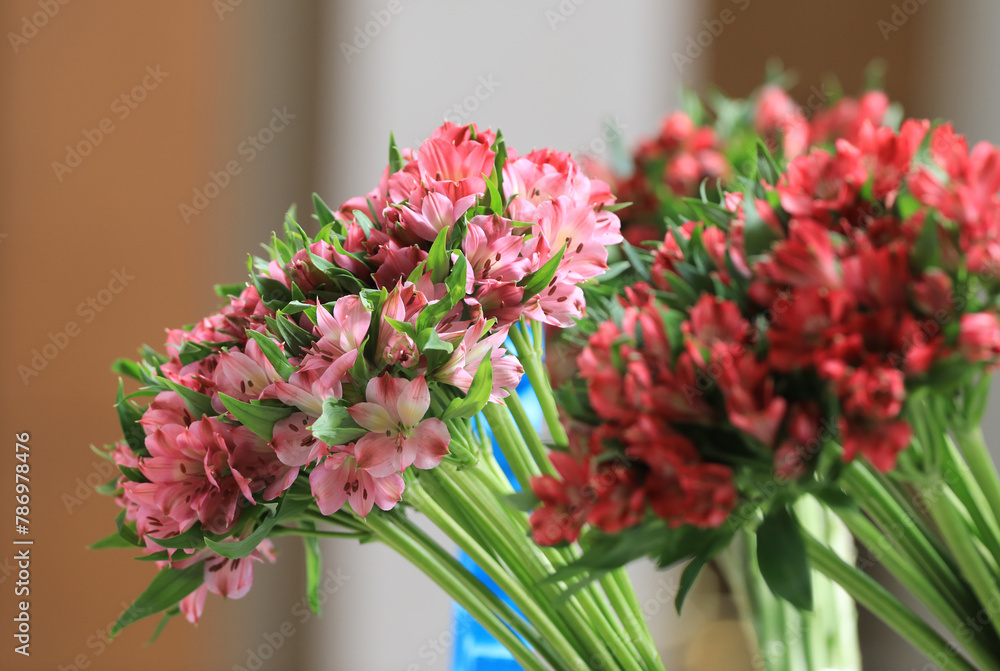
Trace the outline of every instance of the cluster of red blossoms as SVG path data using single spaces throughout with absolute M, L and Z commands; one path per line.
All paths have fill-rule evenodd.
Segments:
M 440 414 L 430 412 L 432 391 L 438 391 L 452 419 L 471 417 L 486 401 L 499 402 L 519 381 L 523 368 L 503 347 L 510 325 L 523 317 L 565 327 L 583 315 L 584 301 L 579 284 L 607 270 L 607 246 L 622 241 L 609 185 L 586 176 L 568 154 L 544 148 L 519 157 L 492 131 L 446 123 L 416 150 L 391 148 L 391 161 L 375 191 L 347 202 L 336 214 L 318 202 L 317 215 L 323 228 L 312 238 L 291 221 L 284 240 L 273 240 L 270 261 L 256 260 L 250 286 L 234 289 L 225 308 L 188 329 L 169 330 L 166 356 L 152 354 L 129 370 L 147 385 L 137 395 L 156 395 L 145 409 L 126 399 L 118 404 L 127 438 L 110 453 L 123 472 L 114 487 L 125 521 L 146 553 L 160 555 L 159 567 L 185 568 L 204 561 L 204 583 L 179 606 L 192 622 L 200 616 L 207 591 L 238 599 L 251 586 L 253 561 L 273 558 L 266 539 L 250 555 L 228 558 L 206 548 L 202 536 L 228 543 L 246 538 L 261 515 L 259 503 L 280 500 L 298 482 L 322 515 L 333 515 L 346 505 L 363 518 L 376 506 L 388 511 L 402 499 L 406 469 L 433 469 L 449 454 L 451 436 Z M 487 392 L 478 407 L 463 406 L 476 382 Z M 181 545 L 171 539 L 184 534 L 194 539 Z
M 640 522 L 648 511 L 674 525 L 718 526 L 732 510 L 738 495 L 733 475 L 749 457 L 770 465 L 779 479 L 807 477 L 824 445 L 839 443 L 846 461 L 862 456 L 880 470 L 891 471 L 912 437 L 905 406 L 912 390 L 954 381 L 957 375 L 1000 362 L 1000 321 L 997 316 L 1000 260 L 1000 149 L 983 142 L 972 149 L 948 124 L 932 129 L 928 121 L 907 120 L 898 132 L 865 119 L 830 149 L 815 148 L 791 160 L 776 180 L 748 180 L 742 193 L 726 193 L 713 222 L 687 222 L 674 226 L 649 263 L 653 283 L 627 289 L 620 318 L 599 324 L 578 362 L 596 420 L 586 449 L 553 456 L 561 478 L 541 477 L 533 485 L 543 504 L 532 517 L 539 543 L 575 539 L 586 522 L 610 533 Z
M 639 143 L 632 153 L 632 172 L 626 177 L 615 180 L 608 169 L 596 171 L 611 182 L 619 200 L 633 203 L 622 215 L 622 234 L 633 244 L 661 238 L 662 218 L 685 210 L 679 204 L 684 197 L 697 197 L 703 184 L 713 189 L 720 179 L 724 187 L 747 166 L 753 165 L 756 139 L 760 138 L 772 153 L 787 160 L 801 156 L 811 147 L 828 144 L 842 138 L 855 143 L 863 123 L 869 122 L 877 127 L 884 123 L 890 107 L 889 99 L 882 91 L 870 91 L 857 98 L 845 97 L 828 106 L 826 98 L 814 93 L 806 107 L 799 106 L 780 85 L 765 85 L 750 101 L 727 101 L 726 122 L 698 122 L 685 112 L 674 112 L 663 120 L 657 135 Z

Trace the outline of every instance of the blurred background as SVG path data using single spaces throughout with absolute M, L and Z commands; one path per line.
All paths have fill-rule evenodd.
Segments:
M 277 2 L 185 0 L 157 3 L 116 0 L 3 0 L 0 21 L 7 44 L 0 48 L 0 273 L 4 308 L 0 374 L 4 482 L 12 487 L 15 434 L 30 433 L 32 494 L 32 657 L 12 653 L 15 569 L 10 549 L 0 553 L 0 620 L 6 622 L 0 669 L 311 670 L 417 671 L 449 668 L 450 604 L 428 581 L 381 546 L 328 545 L 322 619 L 306 612 L 300 554 L 295 542 L 279 543 L 280 562 L 259 569 L 252 594 L 239 602 L 212 598 L 198 627 L 174 621 L 154 648 L 143 647 L 156 622 L 144 621 L 111 642 L 106 633 L 121 611 L 148 583 L 153 569 L 120 551 L 86 551 L 85 546 L 112 531 L 115 505 L 93 491 L 111 475 L 87 447 L 119 436 L 112 405 L 117 382 L 108 365 L 143 343 L 161 346 L 164 328 L 194 322 L 216 306 L 212 284 L 244 280 L 246 255 L 277 225 L 291 202 L 308 208 L 313 190 L 333 205 L 373 187 L 386 161 L 390 129 L 402 145 L 416 146 L 442 119 L 502 128 L 509 144 L 521 151 L 546 145 L 601 159 L 611 142 L 652 134 L 659 118 L 677 104 L 680 84 L 701 88 L 711 81 L 729 95 L 744 96 L 761 82 L 768 59 L 778 57 L 799 76 L 792 94 L 804 104 L 834 74 L 848 93 L 861 90 L 865 66 L 876 57 L 887 62 L 886 91 L 913 116 L 948 117 L 973 140 L 1000 141 L 1000 91 L 994 67 L 1000 58 L 1000 6 L 982 1 L 900 0 L 733 0 L 611 3 L 592 0 Z M 699 585 L 681 622 L 672 614 L 677 575 L 636 569 L 640 597 L 672 670 L 750 669 L 739 628 L 710 573 Z M 866 669 L 932 669 L 879 623 L 863 618 Z M 12 496 L 2 495 L 0 519 L 13 518 Z

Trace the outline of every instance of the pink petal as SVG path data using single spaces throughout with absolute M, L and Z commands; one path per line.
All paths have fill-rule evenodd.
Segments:
M 342 508 L 347 499 L 347 494 L 345 490 L 352 468 L 343 463 L 344 459 L 333 460 L 334 454 L 312 471 L 309 478 L 312 494 L 316 499 L 321 512 L 325 515 L 330 515 Z
M 402 385 L 402 390 L 398 397 L 396 405 L 398 415 L 404 427 L 412 427 L 420 423 L 430 404 L 430 396 L 428 387 L 424 376 L 420 376 Z
M 358 424 L 370 431 L 381 433 L 388 431 L 395 432 L 398 427 L 398 423 L 392 417 L 387 409 L 381 405 L 375 403 L 361 402 L 347 409 L 351 416 Z
M 239 599 L 246 595 L 252 585 L 253 579 L 253 570 L 252 561 L 249 557 L 240 559 L 230 559 L 216 555 L 205 561 L 205 584 L 210 591 L 226 598 Z
M 189 622 L 193 624 L 197 622 L 201 616 L 203 612 L 208 589 L 206 585 L 202 584 L 193 592 L 182 599 L 179 605 L 180 611 Z
M 315 416 L 322 415 L 322 400 L 307 390 L 291 382 L 279 381 L 272 386 L 276 397 L 287 405 L 294 406 L 303 411 Z M 298 375 L 305 375 L 302 370 L 290 376 L 290 381 Z
M 386 437 L 383 433 L 369 433 L 356 442 L 355 450 L 358 467 L 376 478 L 386 476 L 399 470 L 399 458 L 396 440 Z
M 374 502 L 381 510 L 390 510 L 401 500 L 402 494 L 405 487 L 403 478 L 397 473 L 393 473 L 387 476 L 373 479 Z
M 385 408 L 389 413 L 395 426 L 399 419 L 396 413 L 397 402 L 402 389 L 403 381 L 386 374 L 369 381 L 366 388 L 366 397 L 369 402 L 377 404 Z
M 370 512 L 374 503 L 375 495 L 375 491 L 374 482 L 371 476 L 363 471 L 357 471 L 357 489 L 352 489 L 349 495 L 350 502 L 352 510 L 363 518 Z
M 404 470 L 411 464 L 417 468 L 426 470 L 436 467 L 449 451 L 450 435 L 444 422 L 436 418 L 430 418 L 420 423 L 403 442 L 400 470 Z

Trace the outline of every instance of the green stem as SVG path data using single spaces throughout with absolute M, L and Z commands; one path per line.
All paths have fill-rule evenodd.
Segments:
M 482 412 L 488 421 L 494 436 L 516 479 L 523 490 L 530 491 L 531 483 L 531 478 L 541 474 L 536 464 L 526 457 L 528 450 L 523 439 L 512 422 L 510 414 L 505 406 L 497 404 L 487 403 Z
M 577 650 L 538 601 L 531 595 L 525 585 L 519 581 L 450 517 L 444 511 L 419 485 L 407 489 L 407 495 L 417 508 L 452 540 L 485 572 L 495 581 L 498 586 L 516 605 L 557 653 L 558 657 L 552 661 L 556 667 L 586 669 L 587 665 Z
M 464 608 L 492 635 L 505 646 L 522 666 L 533 671 L 546 671 L 546 667 L 507 624 L 513 626 L 520 618 L 457 562 L 448 562 L 438 553 L 429 549 L 408 528 L 401 526 L 391 515 L 377 513 L 368 517 L 368 524 L 384 543 L 393 549 L 426 574 Z M 533 633 L 529 626 L 518 626 L 521 635 Z M 506 622 L 497 614 L 506 611 L 508 618 Z M 537 634 L 532 637 L 539 641 Z
M 541 350 L 534 346 L 526 333 L 530 333 L 531 329 L 526 320 L 522 320 L 519 331 L 518 325 L 514 325 L 509 332 L 509 336 L 517 351 L 518 359 L 521 363 L 537 396 L 554 444 L 558 447 L 564 448 L 568 446 L 568 437 L 560 419 L 559 411 L 555 399 L 541 356 Z
M 980 427 L 976 426 L 972 428 L 954 431 L 956 440 L 972 474 L 989 506 L 996 530 L 996 522 L 1000 522 L 1000 477 L 997 472 L 997 468 L 990 455 Z
M 296 535 L 314 537 L 339 538 L 357 539 L 362 541 L 371 537 L 371 532 L 363 532 L 347 531 L 343 532 L 312 529 L 299 528 L 283 526 L 279 526 L 272 529 L 269 535 L 274 536 Z
M 601 583 L 618 616 L 623 623 L 645 664 L 649 670 L 665 668 L 650 634 L 633 586 L 624 568 L 619 568 L 605 576 L 601 579 Z
M 915 528 L 917 518 L 908 515 L 887 488 L 881 485 L 877 478 L 861 463 L 856 462 L 844 469 L 843 482 L 846 490 L 877 523 L 885 535 L 898 544 L 902 552 L 913 560 L 920 570 L 926 574 L 939 593 L 943 594 L 956 612 L 975 612 L 979 606 L 976 598 L 929 541 L 927 536 Z
M 925 654 L 930 660 L 946 671 L 977 671 L 974 667 L 930 626 L 870 577 L 844 562 L 831 550 L 806 533 L 805 540 L 808 554 L 813 567 L 841 586 L 863 606 L 869 610 Z
M 495 506 L 483 503 L 495 499 L 488 490 L 476 490 L 474 477 L 483 475 L 476 469 L 463 470 L 463 476 L 474 476 L 463 481 L 463 486 L 459 487 L 454 478 L 444 477 L 437 478 L 447 492 L 468 509 L 469 514 L 476 517 L 474 524 L 485 532 L 498 534 L 492 544 L 493 548 L 504 555 L 505 563 L 523 561 L 532 584 L 539 582 L 552 573 L 553 567 L 540 553 L 540 549 L 524 534 L 523 530 L 512 525 L 510 517 Z M 605 619 L 592 608 L 585 593 L 581 592 L 568 599 L 562 608 L 563 618 L 587 647 L 590 654 L 594 656 L 594 663 L 604 664 L 603 668 L 632 668 L 628 655 L 620 655 L 623 651 L 616 632 L 609 630 Z M 560 589 L 555 585 L 539 586 L 549 599 L 560 599 Z M 609 653 L 608 647 L 621 656 L 625 666 L 620 666 Z M 439 468 L 431 473 L 437 476 Z
M 532 425 L 522 404 L 517 394 L 511 393 L 505 402 L 530 452 L 531 457 L 542 473 L 557 477 L 557 472 L 549 460 L 546 450 L 536 428 Z
M 992 555 L 995 561 L 1000 561 L 1000 529 L 977 479 L 970 470 L 969 466 L 963 459 L 953 440 L 946 436 L 945 457 L 942 474 L 967 512 L 983 543 Z
M 1000 593 L 994 573 L 985 560 L 958 508 L 958 503 L 952 491 L 942 487 L 935 496 L 928 498 L 928 508 L 946 543 L 950 548 L 963 575 L 967 579 L 980 603 L 987 606 L 991 604 L 1000 604 Z M 995 631 L 1000 635 L 1000 621 L 994 616 L 990 618 Z M 968 614 L 973 615 L 977 611 L 973 611 Z
M 883 533 L 862 514 L 856 510 L 836 509 L 836 513 L 855 537 L 868 549 L 873 560 L 878 561 L 908 590 L 916 596 L 943 625 L 959 640 L 965 638 L 969 632 L 965 614 L 954 609 L 917 568 L 914 564 L 904 557 L 886 538 Z M 989 646 L 979 637 L 975 637 L 966 646 L 971 656 L 983 670 L 1000 671 L 996 649 Z

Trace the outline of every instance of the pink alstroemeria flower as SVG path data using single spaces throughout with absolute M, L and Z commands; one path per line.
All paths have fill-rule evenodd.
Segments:
M 490 335 L 483 335 L 491 325 L 487 320 L 481 319 L 452 338 L 447 339 L 455 346 L 449 359 L 436 370 L 433 376 L 436 380 L 452 385 L 468 393 L 475 375 L 483 360 L 489 356 L 493 372 L 493 386 L 489 401 L 497 403 L 509 395 L 509 390 L 517 387 L 523 373 L 523 368 L 517 358 L 508 354 L 502 346 L 507 336 L 507 329 L 501 329 Z
M 204 568 L 204 583 L 197 589 L 182 600 L 179 605 L 181 612 L 189 622 L 196 623 L 202 615 L 207 594 L 211 592 L 225 598 L 238 599 L 246 595 L 252 586 L 254 571 L 253 566 L 254 562 L 275 562 L 276 558 L 273 543 L 268 539 L 264 539 L 248 557 L 237 559 L 231 559 L 207 551 L 198 553 L 189 559 L 182 562 L 173 563 L 173 566 L 180 568 L 201 560 L 206 553 Z M 222 542 L 234 542 L 239 539 L 231 538 Z
M 310 370 L 325 367 L 349 352 L 357 352 L 367 334 L 372 314 L 364 307 L 357 295 L 349 295 L 337 300 L 332 315 L 323 305 L 318 305 L 316 333 L 320 338 L 314 345 L 307 362 L 303 363 L 302 370 Z
M 342 398 L 342 382 L 356 360 L 359 351 L 355 350 L 342 355 L 330 364 L 322 355 L 306 354 L 302 368 L 291 374 L 287 382 L 280 380 L 275 383 L 262 394 L 262 398 L 277 398 L 285 404 L 296 407 L 303 412 L 315 417 L 322 415 L 323 401 L 328 398 Z
M 308 428 L 316 418 L 303 413 L 294 413 L 288 417 L 278 421 L 273 427 L 273 437 L 270 443 L 280 461 L 287 466 L 298 467 L 304 466 L 315 461 L 328 451 L 329 447 L 314 436 Z
M 394 470 L 392 455 L 370 444 L 366 447 L 359 443 L 347 445 L 332 453 L 311 472 L 309 477 L 312 494 L 316 499 L 321 512 L 325 515 L 330 515 L 342 508 L 345 502 L 350 501 L 352 510 L 365 518 L 375 504 L 383 510 L 390 510 L 401 498 L 405 483 L 400 474 Z
M 367 402 L 358 403 L 348 409 L 352 417 L 359 425 L 371 432 L 360 439 L 357 444 L 359 450 L 371 450 L 389 455 L 395 470 L 402 471 L 412 465 L 420 469 L 428 469 L 436 467 L 448 452 L 450 435 L 443 421 L 436 418 L 422 419 L 430 406 L 430 394 L 424 375 L 408 381 L 391 377 L 387 374 L 369 381 L 366 391 Z
M 260 397 L 265 388 L 282 379 L 276 372 L 273 366 L 263 353 L 256 341 L 250 340 L 242 352 L 235 348 L 220 354 L 213 378 L 215 384 L 214 392 L 223 393 L 244 402 Z M 217 394 L 213 394 L 212 407 L 218 412 L 225 412 L 226 408 Z

